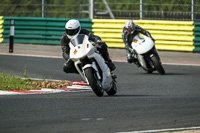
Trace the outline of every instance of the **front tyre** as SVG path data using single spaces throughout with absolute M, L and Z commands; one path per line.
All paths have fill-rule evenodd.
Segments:
M 162 75 L 166 74 L 165 73 L 165 71 L 162 65 L 158 56 L 157 55 L 153 55 L 155 56 L 151 57 L 152 63 L 153 61 L 154 66 L 158 72 Z
M 88 67 L 90 68 L 87 68 L 83 71 L 85 71 L 85 74 L 89 83 L 89 84 L 91 87 L 93 91 L 96 95 L 100 97 L 103 96 L 104 92 L 102 88 L 100 83 L 98 82 L 97 77 L 95 73 L 92 68 Z

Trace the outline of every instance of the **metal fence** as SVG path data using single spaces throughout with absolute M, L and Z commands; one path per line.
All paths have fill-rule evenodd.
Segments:
M 95 18 L 108 19 L 112 18 L 117 19 L 133 19 L 156 20 L 165 20 L 188 21 L 200 21 L 200 0 L 142 0 L 78 0 L 74 1 L 70 0 L 63 1 L 59 0 L 55 1 L 51 0 L 35 0 L 24 3 L 24 0 L 16 0 L 18 1 L 11 0 L 8 3 L 7 0 L 2 0 L 0 4 L 0 16 L 4 16 L 27 17 L 42 17 L 65 18 Z
M 114 2 L 115 3 L 109 2 L 107 3 L 109 6 L 115 19 L 135 19 L 156 20 L 167 20 L 192 21 L 200 21 L 200 0 L 185 0 L 179 1 L 181 0 L 174 1 L 174 3 L 170 2 L 170 0 L 159 0 L 162 2 L 158 2 L 158 0 L 154 0 L 154 3 L 150 0 L 135 0 L 135 2 L 118 2 L 120 3 Z M 99 0 L 98 2 L 94 2 L 95 11 L 94 16 L 94 18 L 112 18 L 108 11 L 110 11 L 104 7 L 104 9 L 100 6 L 102 2 Z

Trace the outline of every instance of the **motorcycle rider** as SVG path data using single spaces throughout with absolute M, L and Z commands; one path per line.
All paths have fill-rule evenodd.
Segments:
M 68 62 L 64 63 L 64 67 L 63 68 L 64 72 L 69 73 L 78 73 L 74 65 L 74 63 L 70 58 L 69 60 L 70 49 L 69 45 L 70 41 L 70 39 L 77 37 L 80 34 L 84 34 L 88 36 L 89 36 L 89 40 L 93 41 L 98 47 L 98 49 L 102 56 L 106 62 L 106 63 L 110 69 L 112 71 L 116 69 L 116 67 L 111 60 L 109 56 L 108 49 L 107 51 L 107 46 L 105 42 L 102 42 L 100 37 L 92 34 L 91 32 L 85 29 L 81 29 L 81 26 L 79 21 L 74 19 L 72 19 L 68 21 L 65 26 L 65 32 L 62 37 L 61 42 L 61 46 L 63 54 L 62 54 L 64 59 Z
M 134 24 L 133 20 L 127 20 L 125 23 L 125 25 L 123 29 L 122 36 L 123 41 L 125 44 L 126 54 L 128 63 L 132 63 L 133 62 L 137 64 L 138 66 L 140 65 L 136 63 L 138 63 L 136 58 L 135 57 L 135 53 L 132 49 L 132 46 L 131 45 L 133 37 L 140 33 L 141 33 L 149 37 L 154 41 L 155 41 L 152 37 L 150 33 L 139 26 Z

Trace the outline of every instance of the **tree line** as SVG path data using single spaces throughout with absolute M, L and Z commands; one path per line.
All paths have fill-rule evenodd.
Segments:
M 64 18 L 89 18 L 88 9 L 89 11 L 89 0 L 44 0 L 45 2 L 45 17 Z M 0 7 L 0 16 L 7 16 L 28 17 L 41 17 L 42 15 L 42 0 L 1 0 Z M 172 12 L 191 12 L 191 0 L 145 0 L 144 6 L 145 12 L 163 11 Z M 131 12 L 136 11 L 134 12 L 139 12 L 140 6 L 139 7 L 140 0 L 107 0 L 107 2 L 114 13 L 117 12 Z M 95 12 L 99 12 L 107 10 L 102 0 L 94 0 L 95 2 L 94 6 L 95 8 Z M 196 12 L 200 13 L 200 4 L 199 0 L 196 0 Z

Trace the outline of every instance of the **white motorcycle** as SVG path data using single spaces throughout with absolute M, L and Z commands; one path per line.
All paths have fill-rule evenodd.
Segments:
M 104 92 L 104 91 L 109 95 L 115 95 L 117 91 L 116 83 L 115 79 L 116 77 L 117 76 L 112 73 L 111 73 L 109 68 L 105 62 L 105 61 L 98 51 L 97 46 L 93 43 L 95 42 L 90 41 L 88 36 L 83 34 L 79 34 L 76 38 L 71 39 L 70 46 L 71 50 L 70 51 L 70 60 L 71 58 L 74 62 L 76 68 L 79 73 L 82 77 L 91 87 L 93 91 L 96 95 L 100 97 L 103 96 Z
M 154 42 L 151 38 L 144 35 L 141 35 L 139 34 L 134 37 L 131 45 L 132 47 L 132 51 L 137 54 L 131 55 L 135 58 L 136 58 L 139 64 L 146 72 L 151 73 L 156 70 L 162 75 L 165 74 L 165 71 L 163 67 L 157 50 L 155 46 Z

